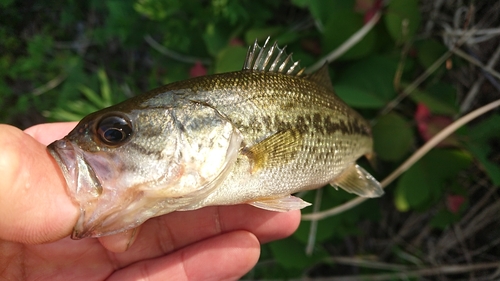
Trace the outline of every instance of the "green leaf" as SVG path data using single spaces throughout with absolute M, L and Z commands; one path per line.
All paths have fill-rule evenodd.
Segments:
M 392 38 L 397 42 L 404 42 L 412 39 L 418 29 L 420 25 L 421 17 L 420 12 L 418 6 L 418 0 L 398 0 L 396 1 L 390 1 L 387 10 L 384 20 L 387 29 Z
M 309 0 L 292 0 L 291 2 L 298 7 L 303 8 L 307 7 L 311 1 Z
M 423 67 L 428 68 L 445 53 L 447 52 L 447 48 L 441 43 L 432 39 L 428 39 L 421 42 L 417 45 L 417 57 L 419 61 Z
M 111 90 L 108 78 L 105 71 L 103 69 L 99 69 L 97 73 L 100 84 L 100 88 L 101 94 L 102 100 L 101 98 L 102 107 L 108 107 L 112 105 L 113 104 L 113 100 L 111 94 Z
M 277 40 L 276 36 L 285 32 L 285 28 L 281 26 L 268 26 L 264 27 L 261 27 L 249 29 L 245 34 L 245 41 L 248 45 L 252 45 L 257 38 L 257 42 L 263 42 L 270 36 L 273 40 Z M 280 46 L 281 46 L 286 43 L 279 41 Z
M 334 84 L 337 90 L 337 94 L 351 106 L 361 105 L 367 108 L 379 108 L 396 96 L 396 93 L 393 87 L 393 81 L 397 66 L 397 61 L 387 57 L 377 56 L 372 56 L 351 65 L 342 72 Z M 340 85 L 340 91 L 336 86 Z
M 287 268 L 305 268 L 327 257 L 327 253 L 321 248 L 316 248 L 313 256 L 307 256 L 305 253 L 305 245 L 301 243 L 292 237 L 290 237 L 285 239 L 279 240 L 269 244 L 272 251 L 273 255 L 280 265 Z
M 352 7 L 350 10 L 340 9 L 334 9 L 330 10 L 330 14 L 324 28 L 322 46 L 325 53 L 331 52 L 331 51 L 336 49 L 352 36 L 356 32 L 363 27 L 364 24 L 362 15 L 354 13 Z M 367 55 L 373 51 L 375 44 L 375 34 L 373 29 L 363 37 L 363 39 L 353 46 L 344 54 L 338 60 L 356 59 Z
M 0 0 L 0 7 L 5 8 L 6 8 L 12 4 L 15 0 Z
M 335 84 L 335 90 L 336 94 L 345 102 L 349 105 L 353 107 L 360 108 L 379 108 L 384 106 L 387 101 L 376 92 L 358 88 L 352 85 L 344 84 Z
M 440 183 L 434 175 L 437 171 L 428 170 L 423 161 L 420 161 L 415 164 L 407 171 L 403 174 L 398 182 L 397 188 L 399 193 L 405 200 L 409 204 L 407 205 L 414 208 L 418 207 L 430 199 L 430 189 L 442 189 Z
M 217 26 L 212 23 L 208 24 L 204 34 L 203 35 L 203 39 L 206 46 L 210 55 L 214 56 L 220 52 L 228 43 L 230 34 L 224 30 L 221 26 Z
M 98 108 L 103 108 L 104 106 L 103 102 L 100 96 L 93 90 L 86 86 L 82 85 L 79 88 L 79 89 L 89 101 L 90 101 Z
M 219 54 L 216 59 L 215 68 L 215 72 L 218 73 L 241 70 L 244 63 L 244 58 L 246 57 L 247 49 L 243 47 L 237 46 L 228 46 L 222 50 Z
M 397 162 L 407 155 L 413 143 L 414 134 L 410 124 L 398 114 L 390 113 L 378 119 L 376 124 L 373 127 L 374 149 L 378 157 L 383 160 Z
M 449 226 L 450 225 L 458 221 L 459 221 L 460 217 L 459 215 L 455 214 L 452 213 L 447 210 L 441 210 L 431 219 L 430 224 L 432 227 L 437 228 L 443 230 Z
M 457 173 L 469 166 L 471 162 L 471 158 L 469 154 L 463 151 L 458 150 L 438 149 L 434 149 L 418 161 L 403 174 L 397 184 L 395 202 L 396 207 L 403 211 L 408 207 L 416 209 L 426 206 L 438 200 L 442 195 L 446 185 L 445 184 L 446 181 L 456 177 Z
M 496 161 L 492 161 L 491 156 L 493 154 L 491 142 L 500 141 L 500 114 L 494 114 L 474 127 L 469 129 L 468 138 L 466 145 L 469 150 L 480 163 L 492 181 L 495 186 L 500 186 L 500 164 Z
M 394 195 L 394 203 L 397 210 L 401 212 L 406 212 L 410 210 L 410 205 L 407 199 L 406 198 L 406 194 L 404 194 L 403 190 L 398 188 L 398 189 L 395 190 Z
M 484 143 L 489 141 L 491 139 L 500 138 L 500 114 L 497 113 L 490 116 L 484 120 L 480 123 L 470 128 L 469 130 L 470 141 L 475 143 L 480 142 Z
M 358 226 L 360 220 L 372 220 L 376 221 L 380 219 L 380 215 L 379 208 L 376 200 L 368 200 L 362 204 L 346 212 L 341 215 L 328 217 L 317 222 L 316 241 L 318 243 L 334 239 L 342 240 L 347 236 L 363 234 L 359 230 Z M 341 189 L 336 189 L 331 186 L 325 186 L 322 191 L 322 196 L 319 211 L 327 210 L 340 205 L 354 198 L 354 195 Z M 293 236 L 303 243 L 308 243 L 311 221 L 303 221 Z M 306 201 L 315 204 L 316 191 L 310 191 L 302 198 Z M 311 213 L 314 207 L 308 207 L 302 211 L 305 214 Z
M 495 186 L 500 186 L 500 165 L 497 163 L 491 161 L 488 156 L 491 152 L 489 147 L 469 143 L 467 146 L 468 149 L 481 164 Z
M 458 107 L 456 101 L 456 90 L 451 86 L 447 84 L 442 83 L 438 83 L 431 86 L 426 90 L 416 90 L 411 93 L 410 97 L 414 102 L 418 103 L 422 103 L 426 105 L 432 113 L 446 115 L 450 116 L 455 115 L 458 111 Z
M 144 16 L 152 20 L 160 21 L 177 12 L 178 12 L 181 7 L 181 3 L 177 0 L 173 1 L 171 0 L 167 1 L 163 0 L 139 0 L 134 3 L 133 7 L 135 11 Z
M 343 0 L 339 1 L 325 0 L 310 0 L 306 3 L 312 15 L 316 22 L 320 25 L 320 29 L 324 26 L 329 19 L 338 15 L 342 13 L 354 13 L 354 6 L 355 0 Z M 298 4 L 303 4 L 302 2 Z

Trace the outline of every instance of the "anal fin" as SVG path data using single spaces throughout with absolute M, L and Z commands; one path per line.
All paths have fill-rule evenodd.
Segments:
M 312 205 L 305 201 L 300 198 L 290 195 L 278 198 L 263 199 L 257 201 L 249 202 L 249 204 L 255 207 L 271 211 L 286 212 L 292 210 L 297 210 Z
M 331 185 L 338 186 L 350 193 L 353 193 L 362 197 L 367 197 L 371 198 L 383 196 L 384 192 L 380 184 L 374 177 L 361 167 L 355 164 L 346 169 L 336 178 L 330 183 Z

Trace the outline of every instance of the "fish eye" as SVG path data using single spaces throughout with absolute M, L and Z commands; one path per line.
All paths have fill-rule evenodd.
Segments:
M 124 143 L 132 134 L 132 127 L 130 122 L 122 116 L 108 116 L 101 119 L 97 125 L 97 130 L 96 131 L 99 138 L 104 144 L 111 146 L 117 146 Z

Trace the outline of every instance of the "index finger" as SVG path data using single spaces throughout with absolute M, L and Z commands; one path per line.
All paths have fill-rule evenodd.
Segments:
M 29 128 L 24 131 L 27 134 L 31 136 L 39 142 L 43 144 L 43 145 L 47 145 L 51 143 L 56 140 L 63 138 L 65 136 L 76 126 L 77 122 L 59 122 L 57 123 L 49 123 L 36 125 Z

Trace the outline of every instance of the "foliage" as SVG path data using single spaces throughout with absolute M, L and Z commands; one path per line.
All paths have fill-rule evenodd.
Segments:
M 392 1 L 384 8 L 378 0 L 313 1 L 243 0 L 182 1 L 178 0 L 133 0 L 87 1 L 69 0 L 59 6 L 36 1 L 29 7 L 19 0 L 2 0 L 0 4 L 0 108 L 0 122 L 13 124 L 23 128 L 40 122 L 78 120 L 87 114 L 163 84 L 187 78 L 195 72 L 193 68 L 211 73 L 239 70 L 242 65 L 247 46 L 257 39 L 261 41 L 269 35 L 288 48 L 306 67 L 342 44 L 366 23 L 377 9 L 382 9 L 382 19 L 361 41 L 329 65 L 333 83 L 337 93 L 346 103 L 357 109 L 373 123 L 374 147 L 379 159 L 378 172 L 372 171 L 380 180 L 399 165 L 435 132 L 430 130 L 441 124 L 437 120 L 451 120 L 459 113 L 457 88 L 444 78 L 448 70 L 442 65 L 391 112 L 381 115 L 382 110 L 422 73 L 448 50 L 437 38 L 416 36 L 421 26 L 421 14 L 416 0 Z M 316 245 L 310 257 L 303 251 L 308 240 L 311 223 L 305 221 L 292 237 L 263 246 L 262 261 L 248 276 L 254 278 L 290 278 L 303 275 L 313 268 L 336 268 L 328 259 L 335 247 L 347 239 L 370 239 L 370 233 L 363 233 L 359 224 L 381 222 L 381 202 L 394 205 L 398 212 L 425 211 L 444 204 L 447 194 L 466 194 L 464 184 L 455 179 L 477 160 L 494 184 L 500 186 L 500 166 L 493 160 L 493 143 L 498 141 L 500 115 L 495 114 L 451 137 L 453 141 L 434 149 L 414 165 L 394 184 L 390 186 L 384 199 L 372 200 L 342 214 L 320 221 L 316 233 Z M 323 195 L 320 210 L 326 210 L 354 198 L 350 194 L 327 187 Z M 440 206 L 431 224 L 435 229 L 444 229 L 460 219 L 461 214 Z M 422 106 L 430 112 L 425 118 L 417 119 L 417 106 Z M 305 193 L 305 201 L 314 202 L 314 192 Z M 377 254 L 369 248 L 361 254 Z M 464 63 L 452 58 L 454 65 Z M 329 270 L 317 270 L 319 275 Z

